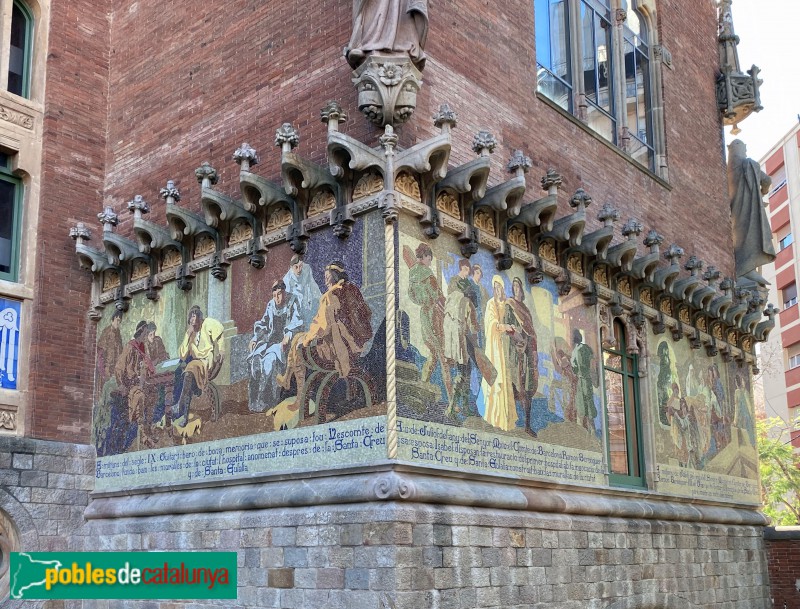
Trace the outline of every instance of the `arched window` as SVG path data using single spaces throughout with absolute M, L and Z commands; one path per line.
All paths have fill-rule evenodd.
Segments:
M 26 5 L 16 0 L 13 3 L 9 44 L 8 82 L 7 91 L 23 97 L 28 97 L 30 93 L 30 78 L 33 20 L 32 14 Z
M 17 281 L 18 275 L 20 248 L 22 208 L 22 185 L 19 179 L 11 173 L 9 154 L 0 151 L 0 279 L 8 281 Z
M 639 388 L 638 357 L 628 352 L 625 328 L 618 318 L 613 325 L 615 344 L 614 348 L 606 347 L 603 352 L 605 398 L 610 482 L 617 485 L 641 487 L 645 486 L 645 477 L 641 436 L 641 422 L 639 402 Z
M 637 7 L 636 0 L 534 0 L 537 65 L 537 91 L 563 109 L 579 118 L 591 129 L 608 141 L 618 146 L 634 159 L 652 171 L 656 171 L 657 147 L 653 131 L 653 84 L 652 65 L 653 41 L 644 15 Z

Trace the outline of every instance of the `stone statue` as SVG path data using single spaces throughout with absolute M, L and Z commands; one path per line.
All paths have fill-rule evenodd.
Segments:
M 729 146 L 727 173 L 731 210 L 736 277 L 739 282 L 754 283 L 763 288 L 768 284 L 758 271 L 759 267 L 773 261 L 775 257 L 770 225 L 765 209 L 764 195 L 768 193 L 771 183 L 770 177 L 762 171 L 758 163 L 746 157 L 746 145 L 737 138 Z
M 368 55 L 375 53 L 386 54 L 407 54 L 419 71 L 423 69 L 426 58 L 424 51 L 428 28 L 427 0 L 354 0 L 352 36 L 344 52 L 346 59 L 354 70 L 362 64 Z

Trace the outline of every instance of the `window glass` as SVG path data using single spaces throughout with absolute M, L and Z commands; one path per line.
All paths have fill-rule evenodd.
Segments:
M 27 11 L 20 3 L 14 1 L 12 13 L 9 56 L 8 91 L 21 96 L 27 96 L 28 80 L 30 36 L 31 20 Z
M 788 308 L 797 304 L 797 287 L 795 283 L 793 283 L 786 286 L 782 291 L 782 295 L 784 303 L 784 308 Z
M 566 0 L 536 0 L 535 5 L 536 39 L 537 71 L 538 80 L 537 85 L 538 90 L 567 110 L 571 110 L 571 74 L 568 29 L 568 12 Z
M 783 237 L 779 240 L 779 250 L 783 250 L 791 244 L 793 243 L 793 234 L 790 232 Z
M 582 63 L 584 92 L 586 96 L 589 126 L 610 141 L 616 142 L 616 124 L 613 99 L 614 95 L 613 52 L 611 44 L 611 28 L 605 12 L 598 12 L 594 4 L 581 0 L 581 29 L 583 33 L 583 54 Z
M 15 281 L 17 277 L 17 264 L 19 244 L 19 225 L 18 190 L 19 183 L 14 177 L 0 175 L 0 279 Z

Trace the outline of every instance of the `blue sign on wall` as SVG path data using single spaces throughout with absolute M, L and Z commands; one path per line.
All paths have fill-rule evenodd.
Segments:
M 20 319 L 21 302 L 0 298 L 0 387 L 7 389 L 16 389 L 17 385 Z

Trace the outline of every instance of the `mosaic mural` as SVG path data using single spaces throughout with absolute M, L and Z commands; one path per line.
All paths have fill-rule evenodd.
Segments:
M 721 356 L 709 357 L 704 350 L 694 350 L 686 339 L 675 342 L 666 335 L 650 335 L 650 381 L 651 391 L 650 400 L 654 432 L 656 458 L 659 465 L 659 490 L 700 497 L 737 500 L 759 503 L 758 469 L 751 381 L 748 367 L 741 367 L 735 362 L 725 362 Z
M 358 462 L 364 449 L 386 451 L 379 437 L 363 443 L 363 437 L 385 432 L 383 423 L 363 426 L 364 420 L 386 415 L 385 340 L 385 272 L 383 262 L 383 224 L 377 213 L 357 221 L 348 240 L 340 240 L 327 230 L 313 235 L 303 256 L 296 256 L 285 242 L 270 250 L 265 269 L 255 270 L 245 259 L 233 260 L 226 281 L 219 281 L 206 271 L 197 273 L 191 290 L 181 292 L 176 281 L 166 284 L 155 302 L 138 293 L 125 314 L 108 306 L 98 326 L 93 437 L 99 455 L 98 473 L 127 464 L 139 484 L 236 473 L 251 474 L 279 466 L 268 459 L 271 449 L 291 447 L 291 458 L 329 452 L 346 453 L 344 438 L 359 438 L 350 454 Z M 224 444 L 227 454 L 242 453 L 241 464 L 256 453 L 240 438 L 268 433 L 286 440 L 249 443 L 266 450 L 255 467 L 227 469 L 209 457 Z M 118 456 L 148 450 L 151 459 L 184 462 L 180 475 L 162 475 L 148 467 L 130 468 L 135 461 Z M 287 467 L 284 459 L 281 469 L 303 466 L 300 459 Z M 295 447 L 306 445 L 307 450 L 294 454 Z M 346 454 L 331 459 L 347 463 Z M 188 449 L 211 442 L 207 448 Z
M 531 287 L 521 265 L 515 263 L 509 271 L 497 272 L 493 255 L 483 249 L 468 260 L 461 256 L 459 242 L 445 233 L 435 240 L 424 239 L 415 220 L 401 220 L 399 276 L 399 322 L 397 347 L 398 407 L 401 428 L 400 457 L 436 463 L 449 468 L 457 466 L 596 483 L 602 481 L 602 409 L 595 307 L 586 307 L 579 290 L 559 299 L 555 283 L 549 278 Z
M 20 326 L 21 302 L 13 300 L 0 298 L 0 388 L 17 389 L 17 373 L 20 336 Z

